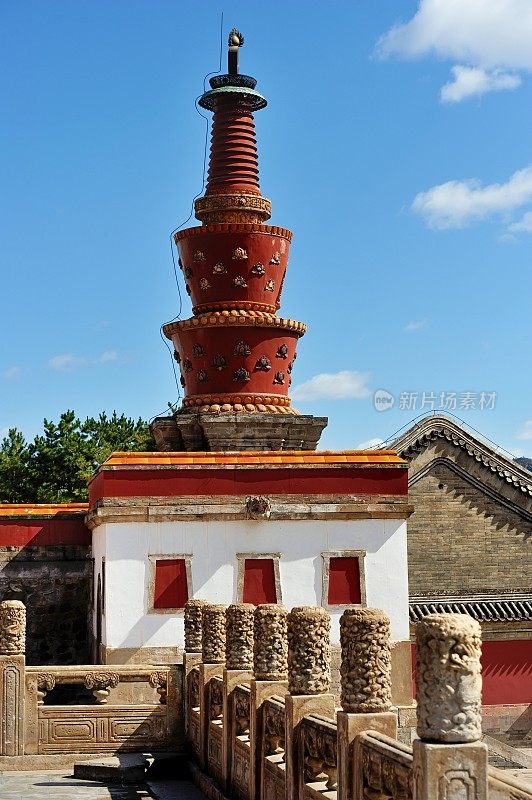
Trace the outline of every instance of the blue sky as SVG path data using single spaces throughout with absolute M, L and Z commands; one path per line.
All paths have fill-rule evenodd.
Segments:
M 228 30 L 235 24 L 247 38 L 240 58 L 242 71 L 255 76 L 270 105 L 256 115 L 263 193 L 273 201 L 272 223 L 293 229 L 294 237 L 281 314 L 308 322 L 309 332 L 300 342 L 292 392 L 301 411 L 330 416 L 322 446 L 345 449 L 389 436 L 421 412 L 445 403 L 464 421 L 517 455 L 532 455 L 531 358 L 532 128 L 532 5 L 526 0 L 445 0 L 358 2 L 184 3 L 164 0 L 19 1 L 1 6 L 2 43 L 0 157 L 3 190 L 0 197 L 2 299 L 0 375 L 0 430 L 16 425 L 30 436 L 68 407 L 84 417 L 107 409 L 150 418 L 177 398 L 171 359 L 158 331 L 161 324 L 178 315 L 181 307 L 171 261 L 169 233 L 188 219 L 192 198 L 201 192 L 206 125 L 193 106 L 207 72 L 218 71 L 222 9 L 224 49 Z M 395 402 L 387 411 L 375 410 L 374 391 L 389 391 Z M 180 316 L 191 313 L 186 294 Z

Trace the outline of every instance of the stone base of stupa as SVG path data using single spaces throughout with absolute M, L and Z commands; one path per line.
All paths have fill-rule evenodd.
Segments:
M 310 415 L 294 415 L 270 413 L 232 413 L 178 412 L 174 416 L 154 418 L 150 427 L 159 451 L 242 451 L 299 450 L 306 451 L 315 450 L 322 432 L 328 421 L 327 417 L 317 417 Z

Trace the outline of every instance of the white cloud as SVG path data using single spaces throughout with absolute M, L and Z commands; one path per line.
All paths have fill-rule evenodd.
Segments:
M 471 96 L 480 96 L 489 92 L 513 89 L 517 88 L 521 83 L 521 78 L 517 75 L 504 72 L 500 70 L 495 70 L 491 73 L 479 67 L 470 67 L 458 65 L 451 69 L 453 80 L 442 87 L 439 95 L 443 103 L 456 103 Z
M 118 359 L 118 353 L 114 350 L 104 352 L 94 360 L 94 363 L 107 363 L 115 361 Z
M 420 330 L 424 328 L 427 324 L 427 320 L 421 320 L 417 321 L 412 321 L 407 324 L 403 329 L 407 332 L 415 332 Z
M 532 233 L 532 212 L 526 212 L 520 221 L 511 224 L 508 229 L 513 233 Z
M 353 398 L 360 399 L 370 396 L 370 391 L 366 384 L 370 377 L 369 373 L 362 373 L 344 370 L 336 373 L 321 373 L 295 387 L 291 393 L 294 400 L 299 401 L 326 399 L 337 400 Z
M 12 366 L 4 371 L 2 374 L 2 377 L 7 380 L 11 380 L 15 379 L 19 377 L 21 373 L 21 368 L 18 366 Z
M 383 442 L 381 438 L 376 437 L 360 443 L 356 447 L 356 449 L 365 450 L 375 449 L 379 447 Z
M 532 440 L 532 419 L 526 421 L 520 431 L 516 434 L 516 438 L 522 440 Z
M 116 361 L 118 357 L 117 351 L 111 350 L 105 351 L 97 357 L 91 359 L 81 356 L 77 356 L 71 353 L 67 353 L 55 356 L 48 361 L 48 366 L 52 369 L 59 372 L 69 372 L 84 366 L 99 364 L 103 364 Z
M 86 364 L 86 358 L 78 357 L 71 353 L 67 353 L 65 354 L 58 355 L 48 360 L 48 366 L 52 369 L 58 371 L 70 371 Z
M 377 52 L 384 57 L 397 56 L 410 59 L 430 55 L 468 65 L 453 68 L 454 83 L 448 84 L 442 92 L 442 101 L 455 102 L 470 96 L 496 90 L 516 88 L 520 81 L 518 76 L 510 74 L 506 71 L 532 71 L 532 3 L 528 0 L 420 0 L 417 12 L 408 22 L 393 26 L 377 43 Z M 467 70 L 467 66 L 480 68 L 484 76 L 463 73 L 457 77 L 455 69 Z M 478 91 L 471 89 L 476 82 Z
M 423 218 L 429 227 L 443 229 L 465 227 L 474 221 L 483 219 L 494 214 L 503 214 L 511 211 L 532 200 L 532 165 L 514 173 L 506 182 L 501 184 L 495 183 L 483 187 L 478 179 L 455 180 L 440 184 L 416 195 L 411 208 Z

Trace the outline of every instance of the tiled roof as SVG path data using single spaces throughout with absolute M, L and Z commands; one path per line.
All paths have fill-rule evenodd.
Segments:
M 351 464 L 394 465 L 406 467 L 407 463 L 397 455 L 395 450 L 368 451 L 362 450 L 328 451 L 288 451 L 247 451 L 235 453 L 227 452 L 115 452 L 104 462 L 103 467 L 160 466 L 218 465 L 222 466 L 237 465 L 248 466 L 256 464 L 264 466 L 275 465 L 287 465 L 296 467 L 300 465 L 310 466 Z
M 86 513 L 88 509 L 88 503 L 59 503 L 55 504 L 0 504 L 0 517 L 48 517 L 70 515 Z
M 419 602 L 415 601 L 410 603 L 410 622 L 417 622 L 427 615 L 435 613 L 456 613 L 467 614 L 480 622 L 511 622 L 521 620 L 532 620 L 532 596 L 510 599 L 477 600 L 467 599 L 439 600 Z
M 454 419 L 441 414 L 427 416 L 414 424 L 404 433 L 393 440 L 392 444 L 402 456 L 409 459 L 433 442 L 439 439 L 443 439 L 464 451 L 472 458 L 491 472 L 496 474 L 506 483 L 512 485 L 521 491 L 524 495 L 532 496 L 532 473 L 520 464 L 512 460 L 490 443 L 483 441 L 471 432 L 463 427 Z

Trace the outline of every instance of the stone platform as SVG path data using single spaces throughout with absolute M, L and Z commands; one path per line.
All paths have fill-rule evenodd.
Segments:
M 326 417 L 317 417 L 310 415 L 296 415 L 276 413 L 197 413 L 179 412 L 173 416 L 155 418 L 151 423 L 150 428 L 160 451 L 232 451 L 315 450 L 322 432 L 328 421 Z

